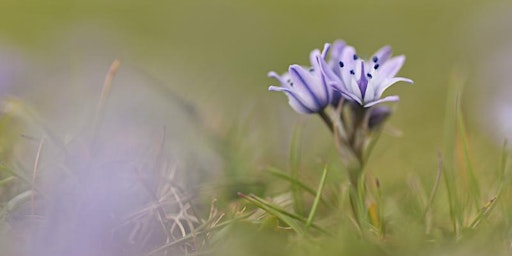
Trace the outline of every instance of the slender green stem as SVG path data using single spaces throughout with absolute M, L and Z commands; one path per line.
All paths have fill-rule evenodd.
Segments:
M 331 132 L 332 133 L 334 132 L 333 123 L 331 119 L 325 112 L 325 110 L 322 110 L 322 111 L 318 113 Z
M 351 184 L 349 194 L 350 204 L 354 218 L 356 222 L 359 227 L 361 226 L 360 220 L 359 207 L 359 201 L 357 189 L 354 185 Z
M 362 224 L 362 218 L 365 211 L 364 202 L 364 190 L 365 188 L 363 180 L 362 182 L 363 173 L 362 166 L 357 167 L 353 167 L 348 169 L 349 173 L 350 187 L 349 194 L 350 204 L 354 218 L 357 224 L 360 228 Z

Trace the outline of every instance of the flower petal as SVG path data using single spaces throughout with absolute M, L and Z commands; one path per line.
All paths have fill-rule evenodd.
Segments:
M 338 62 L 341 58 L 342 51 L 346 44 L 343 40 L 336 40 L 332 45 L 331 54 L 331 58 L 334 62 Z M 337 66 L 337 63 L 336 64 Z
M 366 92 L 363 99 L 364 102 L 370 102 L 375 100 L 379 98 L 377 97 L 376 96 L 376 91 L 378 84 L 376 84 L 376 79 L 372 77 L 368 79 L 368 83 L 367 85 Z
M 319 68 L 317 64 L 316 58 L 321 55 L 321 52 L 317 49 L 316 49 L 312 51 L 311 52 L 309 56 L 310 62 L 314 70 L 318 70 Z
M 405 60 L 405 56 L 404 55 L 400 55 L 392 58 L 382 64 L 382 66 L 377 72 L 378 79 L 382 81 L 388 78 L 394 77 L 398 72 L 402 66 Z
M 339 66 L 339 62 L 341 59 L 341 55 L 343 50 L 346 45 L 346 43 L 342 40 L 336 40 L 332 45 L 330 52 L 330 57 L 328 62 L 327 63 L 330 69 L 339 77 L 341 77 L 341 75 Z
M 319 111 L 317 110 L 312 110 L 310 109 L 302 103 L 300 99 L 297 98 L 297 96 L 291 93 L 287 93 L 288 97 L 288 102 L 289 104 L 296 112 L 305 114 L 309 114 L 314 113 Z
M 320 59 L 319 58 L 318 62 L 320 69 L 321 74 L 326 78 L 328 83 L 332 84 L 335 88 L 341 91 L 345 91 L 346 90 L 344 85 L 339 76 L 338 77 L 335 73 L 328 65 L 324 60 Z
M 277 86 L 272 85 L 268 87 L 268 90 L 271 91 L 280 91 L 278 92 L 290 91 L 290 89 L 288 88 L 286 88 L 278 86 Z
M 331 45 L 327 43 L 326 44 L 325 42 L 324 47 L 321 53 L 321 57 L 325 60 L 328 53 L 330 49 Z
M 355 75 L 353 75 L 352 74 L 350 82 L 351 81 L 349 86 L 350 86 L 348 90 L 360 100 L 358 101 L 362 101 L 362 97 L 360 88 L 357 80 Z
M 302 67 L 298 65 L 290 65 L 289 71 L 291 78 L 294 83 L 294 88 L 304 101 L 305 104 L 311 109 L 320 109 L 324 107 L 328 104 L 328 97 L 327 92 L 328 88 L 321 84 L 318 78 L 317 79 L 306 70 Z
M 380 103 L 387 102 L 394 102 L 399 101 L 399 96 L 394 95 L 392 96 L 388 96 L 384 98 L 371 102 L 368 103 L 363 106 L 366 108 L 367 108 L 375 105 Z
M 306 106 L 300 96 L 295 93 L 290 89 L 281 87 L 273 86 L 271 86 L 267 89 L 270 91 L 278 91 L 285 92 L 288 97 L 288 100 L 289 104 L 296 112 L 306 114 L 314 113 L 315 111 Z
M 373 65 L 377 64 L 382 65 L 382 63 L 386 62 L 387 60 L 391 55 L 391 47 L 387 45 L 378 50 L 373 56 L 372 54 L 371 64 Z
M 375 98 L 380 98 L 380 97 L 386 89 L 397 82 L 401 81 L 413 84 L 413 82 L 411 79 L 400 77 L 393 77 L 395 78 L 390 78 L 385 80 L 377 86 L 375 93 Z
M 343 67 L 340 66 L 340 71 L 341 77 L 344 83 L 344 84 L 348 86 L 351 82 L 352 77 L 351 72 L 351 71 L 355 71 L 355 62 L 354 57 L 356 54 L 354 47 L 350 46 L 346 46 L 343 50 L 340 61 L 340 64 L 342 63 Z
M 273 78 L 279 81 L 282 87 L 290 88 L 290 83 L 291 82 L 290 77 L 288 73 L 286 73 L 282 75 L 280 75 L 273 71 L 270 71 L 267 75 L 268 77 Z
M 333 89 L 328 80 L 323 74 L 321 70 L 321 63 L 325 64 L 325 59 L 320 57 L 321 56 L 317 56 L 316 62 L 317 70 L 315 71 L 317 76 L 320 78 L 323 87 L 324 87 L 327 98 L 327 102 L 331 102 L 332 101 L 333 93 Z
M 360 97 L 359 97 L 356 95 L 350 92 L 345 92 L 347 93 L 342 93 L 346 98 L 351 99 L 354 101 L 356 101 L 359 105 L 363 105 L 362 101 L 361 101 Z

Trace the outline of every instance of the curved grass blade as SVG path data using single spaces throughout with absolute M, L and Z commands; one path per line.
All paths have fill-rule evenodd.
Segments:
M 290 176 L 285 173 L 274 167 L 268 167 L 267 170 L 269 173 L 277 177 L 287 181 L 291 183 L 296 186 L 300 187 L 303 190 L 309 194 L 313 196 L 316 196 L 316 191 L 312 188 L 302 182 L 301 181 Z M 331 207 L 333 206 L 330 204 L 322 198 L 320 198 L 320 202 L 325 205 Z
M 318 205 L 321 200 L 321 197 L 322 193 L 326 180 L 328 169 L 326 166 L 323 171 L 320 183 L 318 187 L 314 201 L 311 209 L 306 223 L 306 227 L 309 227 L 312 223 L 316 214 L 317 209 Z

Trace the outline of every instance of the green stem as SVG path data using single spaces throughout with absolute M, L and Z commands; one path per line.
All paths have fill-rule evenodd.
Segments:
M 331 132 L 332 133 L 334 132 L 333 127 L 333 123 L 330 117 L 326 114 L 324 110 L 323 110 L 318 113 Z
M 368 214 L 369 210 L 366 204 L 367 194 L 367 189 L 364 172 L 361 168 L 358 172 L 360 174 L 356 176 L 356 180 L 351 184 L 349 192 L 350 202 L 355 221 L 360 231 L 364 233 L 364 230 L 369 226 L 367 226 L 370 220 Z

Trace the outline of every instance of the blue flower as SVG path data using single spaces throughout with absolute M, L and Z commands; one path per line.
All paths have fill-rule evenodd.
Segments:
M 383 102 L 398 101 L 399 97 L 395 95 L 381 98 L 384 91 L 397 82 L 402 81 L 413 84 L 411 79 L 400 77 L 395 77 L 405 61 L 405 56 L 402 55 L 391 58 L 391 48 L 388 46 L 383 47 L 374 54 L 370 60 L 362 60 L 356 53 L 354 47 L 345 45 L 343 41 L 337 41 L 334 45 L 330 60 L 327 62 L 320 58 L 320 63 L 321 71 L 327 81 L 338 91 L 347 98 L 356 102 L 360 105 L 366 108 Z
M 325 63 L 325 57 L 330 47 L 330 44 L 325 44 L 323 51 L 321 52 L 317 49 L 313 50 L 310 55 L 311 67 L 305 67 L 295 64 L 290 66 L 287 73 L 285 73 L 281 76 L 274 72 L 269 72 L 268 76 L 274 78 L 280 82 L 280 86 L 270 86 L 269 91 L 278 91 L 283 92 L 288 96 L 289 104 L 296 112 L 306 114 L 316 113 L 320 112 L 332 102 L 333 96 L 333 87 L 328 82 L 322 73 L 320 67 L 321 63 Z

